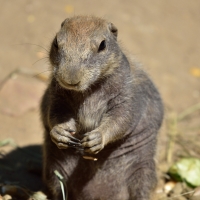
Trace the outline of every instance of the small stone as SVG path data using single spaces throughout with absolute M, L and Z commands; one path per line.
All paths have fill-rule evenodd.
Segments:
M 14 117 L 19 116 L 30 110 L 38 108 L 41 98 L 46 87 L 46 85 L 41 81 L 33 77 L 20 74 L 16 74 L 14 78 L 12 77 L 7 80 L 3 85 L 0 91 L 0 112 L 7 115 L 12 116 Z

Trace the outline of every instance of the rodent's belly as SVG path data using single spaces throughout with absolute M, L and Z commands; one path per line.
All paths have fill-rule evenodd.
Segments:
M 78 165 L 75 169 L 75 173 L 76 175 L 74 179 L 70 179 L 70 184 L 71 184 L 70 188 L 72 188 L 73 194 L 76 198 L 75 199 L 85 200 L 100 199 L 104 199 L 115 200 L 128 199 L 128 191 L 127 182 L 132 182 L 133 180 L 129 177 L 133 175 L 134 162 L 135 158 L 130 154 L 123 155 L 117 158 L 109 158 L 110 155 L 106 155 L 108 156 L 107 160 L 105 157 L 99 157 L 97 161 L 85 160 L 80 158 L 78 164 Z M 116 187 L 118 191 L 116 194 Z
M 82 155 L 78 155 L 73 151 L 71 151 L 70 159 L 66 155 L 66 162 L 65 168 L 69 177 L 67 177 L 69 186 L 72 190 L 71 191 L 76 198 L 75 199 L 79 200 L 101 199 L 99 198 L 113 200 L 129 199 L 128 189 L 127 185 L 128 185 L 134 182 L 134 172 L 141 168 L 146 162 L 145 157 L 143 153 L 147 152 L 145 150 L 137 149 L 137 151 L 134 150 L 134 146 L 127 148 L 126 141 L 124 144 L 121 140 L 121 143 L 114 143 L 101 151 L 100 153 L 93 155 L 99 159 L 97 161 L 85 160 Z M 116 194 L 116 188 L 118 188 L 118 192 Z M 142 148 L 146 148 L 146 145 L 141 147 Z M 147 159 L 153 159 L 152 157 Z M 72 156 L 76 154 L 76 156 Z

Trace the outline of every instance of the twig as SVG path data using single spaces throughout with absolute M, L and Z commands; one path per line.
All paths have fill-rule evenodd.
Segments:
M 181 121 L 182 120 L 191 114 L 199 110 L 200 110 L 200 103 L 199 103 L 197 104 L 196 104 L 188 108 L 179 114 L 177 119 L 179 120 L 177 121 Z
M 96 161 L 99 160 L 97 158 L 90 156 L 83 156 L 84 160 L 85 159 Z
M 178 195 L 168 198 L 169 197 L 165 198 L 167 197 L 161 198 L 158 200 L 173 200 L 173 199 L 178 197 L 188 195 L 186 194 L 191 194 L 192 192 L 192 196 L 195 191 L 193 191 L 195 190 L 191 191 Z
M 187 156 L 191 157 L 191 154 L 187 147 L 188 146 L 184 144 L 184 142 L 178 139 L 176 139 L 176 143 L 180 145 L 182 149 L 186 152 Z
M 174 151 L 175 138 L 177 134 L 177 116 L 175 113 L 170 124 L 169 140 L 169 143 L 167 151 L 167 162 L 170 163 L 171 163 L 172 159 L 173 149 Z
M 7 75 L 0 83 L 0 90 L 1 90 L 3 86 L 6 82 L 7 81 L 13 76 L 17 74 L 18 72 L 19 74 L 19 69 L 16 69 L 14 70 Z

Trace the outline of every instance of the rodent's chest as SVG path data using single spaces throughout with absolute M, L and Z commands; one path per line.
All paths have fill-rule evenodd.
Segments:
M 107 110 L 107 102 L 105 98 L 97 97 L 95 95 L 85 99 L 80 106 L 77 111 L 77 118 L 78 128 L 80 132 L 88 132 L 93 130 L 99 126 L 103 117 Z

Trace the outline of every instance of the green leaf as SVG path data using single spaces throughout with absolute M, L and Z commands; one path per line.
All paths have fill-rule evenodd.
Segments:
M 200 186 L 200 159 L 189 157 L 191 158 L 183 158 L 181 159 L 173 165 L 170 168 L 168 172 L 168 173 L 171 177 L 177 181 L 184 181 L 190 186 L 195 187 Z

